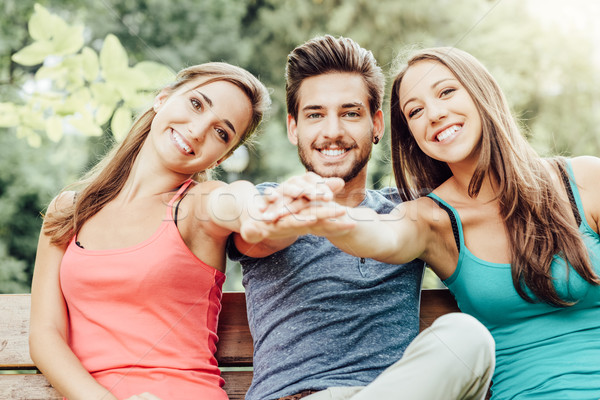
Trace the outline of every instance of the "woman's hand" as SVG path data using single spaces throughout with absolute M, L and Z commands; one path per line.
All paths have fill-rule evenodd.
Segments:
M 277 239 L 297 236 L 308 233 L 314 233 L 323 235 L 327 233 L 342 232 L 352 228 L 354 224 L 346 215 L 346 209 L 333 201 L 334 194 L 343 188 L 345 182 L 339 178 L 324 178 L 314 173 L 310 172 L 303 175 L 293 177 L 284 182 L 276 188 L 266 191 L 263 197 L 259 217 L 246 219 L 242 224 L 240 231 L 243 239 L 249 243 L 256 243 L 268 239 Z M 258 215 L 259 211 L 251 214 Z
M 263 212 L 263 217 L 266 221 L 275 222 L 279 219 L 291 214 L 298 214 L 305 208 L 314 207 L 314 202 L 329 202 L 333 200 L 334 194 L 340 191 L 344 186 L 344 181 L 340 178 L 324 178 L 312 172 L 309 172 L 302 175 L 292 177 L 275 188 L 267 190 L 263 198 L 266 206 Z

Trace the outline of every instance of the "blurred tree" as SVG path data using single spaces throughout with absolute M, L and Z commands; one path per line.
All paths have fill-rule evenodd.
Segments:
M 17 139 L 14 131 L 0 133 L 0 271 L 0 292 L 21 292 L 28 291 L 35 257 L 38 236 L 41 226 L 41 213 L 60 187 L 67 182 L 74 181 L 88 156 L 83 138 L 75 136 L 67 136 L 59 143 L 44 139 L 39 147 L 35 148 L 28 145 L 26 141 Z
M 415 46 L 456 46 L 470 52 L 480 59 L 500 82 L 535 148 L 542 154 L 600 154 L 600 136 L 595 131 L 600 119 L 599 78 L 591 57 L 594 50 L 589 35 L 542 26 L 522 0 L 429 0 L 420 2 L 392 0 L 220 0 L 207 1 L 181 0 L 175 3 L 153 0 L 38 0 L 53 14 L 60 16 L 72 26 L 81 25 L 85 52 L 101 53 L 109 34 L 125 48 L 130 62 L 155 61 L 176 70 L 188 65 L 208 61 L 227 61 L 247 68 L 272 88 L 273 104 L 271 115 L 251 151 L 248 168 L 237 176 L 256 182 L 281 179 L 303 170 L 295 155 L 296 150 L 287 140 L 285 132 L 284 69 L 287 54 L 297 45 L 317 35 L 328 33 L 351 37 L 373 52 L 391 79 L 396 68 L 396 56 Z M 103 155 L 113 141 L 109 125 L 101 125 L 101 136 L 86 138 L 65 134 L 58 144 L 48 139 L 56 136 L 57 123 L 46 124 L 47 113 L 19 115 L 8 106 L 0 111 L 0 124 L 8 125 L 18 117 L 25 122 L 22 126 L 35 125 L 48 133 L 33 140 L 40 148 L 32 148 L 17 139 L 15 131 L 0 128 L 0 250 L 0 258 L 10 260 L 13 279 L 18 282 L 19 271 L 29 272 L 40 222 L 38 214 L 56 191 L 88 165 Z M 3 0 L 0 10 L 0 97 L 3 102 L 21 103 L 33 74 L 39 73 L 40 65 L 19 65 L 11 57 L 29 43 L 28 21 L 34 12 L 32 1 Z M 389 127 L 383 142 L 376 147 L 370 169 L 372 184 L 377 187 L 394 184 L 389 163 Z M 235 175 L 222 172 L 219 177 L 226 180 Z M 386 102 L 384 112 L 389 116 L 389 106 Z M 44 160 L 50 154 L 54 164 Z M 70 91 L 65 85 L 63 94 Z
M 83 19 L 94 38 L 103 37 L 109 34 L 114 34 L 128 50 L 130 56 L 137 61 L 151 60 L 170 66 L 174 71 L 186 66 L 209 61 L 226 61 L 239 65 L 244 64 L 252 49 L 240 42 L 240 22 L 246 11 L 248 0 L 215 0 L 209 1 L 179 0 L 175 3 L 158 0 L 105 0 L 101 2 L 86 0 L 86 7 L 78 7 L 75 12 Z
M 275 104 L 272 117 L 253 160 L 260 167 L 249 171 L 253 180 L 281 178 L 298 171 L 299 164 L 287 155 L 294 150 L 285 138 L 285 114 L 283 69 L 286 54 L 299 44 L 317 35 L 326 33 L 351 37 L 372 51 L 392 80 L 396 67 L 395 57 L 415 47 L 442 46 L 455 46 L 469 51 L 486 64 L 507 93 L 516 114 L 522 117 L 522 122 L 536 149 L 543 154 L 600 154 L 599 138 L 592 128 L 597 123 L 600 113 L 589 113 L 590 106 L 598 107 L 600 95 L 593 84 L 598 81 L 598 71 L 593 69 L 590 38 L 582 35 L 574 38 L 563 31 L 545 29 L 520 0 L 491 1 L 469 0 L 454 2 L 447 0 L 430 0 L 422 2 L 383 0 L 376 2 L 364 0 L 258 0 L 249 5 L 244 27 L 244 36 L 258 43 L 248 65 L 275 88 L 273 95 Z M 389 128 L 383 144 L 376 147 L 370 170 L 373 184 L 378 187 L 392 183 L 389 153 Z M 384 111 L 389 115 L 389 105 L 385 104 Z M 575 41 L 577 46 L 568 45 Z
M 33 42 L 14 54 L 11 60 L 28 67 L 40 66 L 27 83 L 32 89 L 23 92 L 24 105 L 17 102 L 0 103 L 0 113 L 6 117 L 0 119 L 0 127 L 16 127 L 18 136 L 26 138 L 32 146 L 39 146 L 41 133 L 57 143 L 62 137 L 64 132 L 73 131 L 90 136 L 102 136 L 104 127 L 110 120 L 110 132 L 118 142 L 126 135 L 133 120 L 133 114 L 149 103 L 157 89 L 173 80 L 174 74 L 170 69 L 156 62 L 142 61 L 130 68 L 127 52 L 116 37 L 110 34 L 104 39 L 99 54 L 89 47 L 84 47 L 83 26 L 69 24 L 37 3 L 27 26 Z
M 162 65 L 152 62 L 140 62 L 129 68 L 127 53 L 115 36 L 108 35 L 104 41 L 99 55 L 92 49 L 84 46 L 83 27 L 69 24 L 37 3 L 27 29 L 34 41 L 13 54 L 11 58 L 16 64 L 38 69 L 22 86 L 31 88 L 17 93 L 13 101 L 0 103 L 0 127 L 6 128 L 0 138 L 0 211 L 0 258 L 10 267 L 1 278 L 14 281 L 16 285 L 0 286 L 0 290 L 12 290 L 19 287 L 21 281 L 30 282 L 41 219 L 38 214 L 50 200 L 49 192 L 53 194 L 68 181 L 74 181 L 90 155 L 86 149 L 85 136 L 105 136 L 120 139 L 128 131 L 134 109 L 150 102 L 158 85 L 172 80 L 173 73 Z

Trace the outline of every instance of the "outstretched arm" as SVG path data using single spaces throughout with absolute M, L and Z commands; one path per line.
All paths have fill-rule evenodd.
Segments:
M 350 254 L 359 257 L 371 258 L 391 264 L 399 264 L 409 262 L 417 258 L 422 258 L 426 250 L 429 234 L 429 230 L 425 221 L 413 216 L 417 206 L 417 202 L 409 202 L 398 205 L 390 214 L 378 214 L 372 209 L 362 207 L 347 209 L 347 217 L 355 224 L 354 228 L 341 232 L 331 232 L 324 235 L 337 247 Z
M 298 236 L 306 233 L 309 226 L 317 224 L 321 220 L 333 218 L 343 215 L 344 210 L 331 201 L 335 192 L 343 188 L 343 180 L 335 178 L 331 179 L 324 179 L 312 172 L 291 178 L 274 189 L 267 190 L 263 196 L 248 182 L 238 182 L 219 188 L 212 193 L 210 206 L 212 218 L 215 223 L 226 227 L 234 232 L 234 241 L 238 250 L 244 254 L 254 257 L 264 257 L 291 245 Z

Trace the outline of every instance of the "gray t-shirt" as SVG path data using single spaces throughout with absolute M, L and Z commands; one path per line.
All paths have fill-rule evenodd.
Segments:
M 386 368 L 401 358 L 405 349 L 419 331 L 419 303 L 424 264 L 419 260 L 403 265 L 393 265 L 351 256 L 332 245 L 327 239 L 306 234 L 289 247 L 264 258 L 252 258 L 240 254 L 230 240 L 228 248 L 229 257 L 241 263 L 243 270 L 243 283 L 246 293 L 248 317 L 254 344 L 254 374 L 252 384 L 246 396 L 247 400 L 275 399 L 309 389 L 320 390 L 335 386 L 364 386 L 371 382 Z M 369 207 L 380 213 L 388 213 L 401 201 L 396 190 L 389 188 L 377 191 L 369 190 L 360 206 Z M 277 185 L 268 183 L 258 185 L 260 191 Z

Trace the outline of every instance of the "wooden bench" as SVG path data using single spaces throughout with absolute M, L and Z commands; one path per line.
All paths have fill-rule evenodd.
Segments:
M 24 400 L 43 399 L 62 399 L 35 367 L 29 355 L 28 343 L 30 295 L 26 294 L 0 295 L 0 399 Z M 228 292 L 223 295 L 223 307 L 221 312 L 218 332 L 219 340 L 216 357 L 223 370 L 222 375 L 226 382 L 225 388 L 231 400 L 243 399 L 252 379 L 252 366 L 253 348 L 251 336 L 248 328 L 244 293 Z M 422 330 L 429 326 L 439 316 L 449 312 L 458 311 L 455 301 L 447 289 L 427 289 L 422 291 L 420 327 Z

